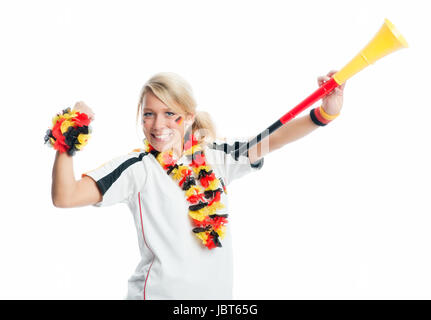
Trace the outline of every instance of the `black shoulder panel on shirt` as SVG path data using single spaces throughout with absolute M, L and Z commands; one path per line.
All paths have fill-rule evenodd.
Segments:
M 215 150 L 219 150 L 223 151 L 227 154 L 229 154 L 237 161 L 238 161 L 240 154 L 240 149 L 245 145 L 247 146 L 241 155 L 248 157 L 249 157 L 249 142 L 243 142 L 235 141 L 235 142 L 230 145 L 231 144 L 223 143 L 217 143 L 215 142 L 208 144 L 208 147 Z M 254 163 L 250 163 L 251 167 L 260 169 L 263 165 L 264 158 L 262 158 L 257 161 Z
M 247 145 L 247 146 L 245 150 L 242 155 L 248 157 L 248 142 L 243 142 L 235 141 L 235 142 L 230 145 L 231 144 L 223 143 L 217 143 L 215 142 L 208 144 L 208 147 L 215 150 L 219 150 L 223 151 L 227 154 L 230 154 L 237 162 L 238 160 L 240 155 L 239 151 L 242 146 Z
M 127 160 L 122 163 L 115 169 L 110 173 L 96 182 L 103 196 L 106 192 L 112 185 L 121 175 L 122 173 L 132 165 L 141 161 L 141 159 L 149 153 L 145 152 L 144 153 L 140 153 L 138 157 L 131 158 Z

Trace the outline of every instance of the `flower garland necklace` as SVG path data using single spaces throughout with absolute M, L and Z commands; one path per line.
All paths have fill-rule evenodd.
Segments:
M 185 136 L 184 143 L 184 150 L 187 157 L 192 159 L 190 165 L 178 164 L 173 158 L 173 154 L 172 150 L 162 152 L 156 151 L 145 138 L 145 151 L 152 154 L 160 164 L 165 171 L 176 181 L 181 189 L 185 191 L 185 195 L 189 204 L 190 204 L 188 213 L 192 220 L 193 228 L 193 232 L 209 250 L 218 247 L 223 247 L 219 239 L 223 239 L 226 231 L 227 214 L 216 214 L 216 212 L 225 207 L 220 201 L 221 193 L 226 191 L 224 184 L 215 175 L 213 171 L 207 163 L 202 147 L 192 133 L 188 132 Z

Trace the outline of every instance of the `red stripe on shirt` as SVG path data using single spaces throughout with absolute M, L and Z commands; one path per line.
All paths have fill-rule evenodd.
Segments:
M 149 274 L 154 261 L 155 256 L 154 254 L 148 245 L 146 241 L 145 235 L 144 233 L 143 222 L 141 206 L 140 196 L 140 192 L 138 192 L 138 197 L 140 213 L 141 226 L 143 237 L 145 244 L 150 251 L 153 255 L 153 259 L 150 266 L 147 274 L 146 277 L 144 285 L 144 300 L 146 300 L 146 286 Z

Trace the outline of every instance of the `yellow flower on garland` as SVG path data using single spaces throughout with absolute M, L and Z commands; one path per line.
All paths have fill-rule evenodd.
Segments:
M 78 138 L 79 145 L 78 143 L 76 146 L 76 148 L 79 149 L 83 148 L 87 143 L 90 135 L 88 134 L 79 134 L 77 138 Z
M 223 240 L 225 236 L 226 230 L 226 226 L 224 225 L 222 225 L 219 229 L 215 230 L 221 239 Z
M 172 151 L 168 151 L 168 152 L 159 153 L 159 154 L 157 157 L 157 161 L 162 164 L 163 167 L 167 166 L 165 165 L 169 165 L 172 163 L 173 159 L 172 160 L 173 153 Z
M 68 128 L 74 125 L 74 122 L 69 120 L 66 120 L 62 122 L 60 129 L 61 129 L 61 133 L 64 134 L 66 131 L 67 133 Z
M 207 206 L 199 210 L 193 211 L 189 210 L 189 216 L 196 220 L 201 221 L 203 221 L 209 214 L 209 210 Z
M 193 146 L 189 149 L 184 151 L 186 155 L 191 155 L 199 151 L 202 151 L 202 146 L 201 148 L 200 144 L 197 144 Z
M 225 208 L 225 207 L 222 203 L 218 202 L 213 202 L 213 204 L 205 208 L 208 208 L 208 215 L 211 215 L 217 213 L 215 212 L 221 209 Z
M 200 186 L 192 185 L 185 193 L 187 198 L 191 196 L 200 194 L 202 193 L 201 189 L 202 190 Z
M 209 231 L 203 231 L 205 232 L 200 232 L 195 234 L 197 238 L 201 239 L 203 243 L 204 244 L 208 243 L 207 242 L 208 237 L 210 233 Z
M 62 116 L 58 114 L 57 115 L 53 117 L 52 121 L 53 127 L 57 122 Z
M 193 171 L 194 171 L 197 176 L 201 170 L 204 170 L 208 172 L 212 169 L 208 166 L 200 166 L 196 168 L 194 167 L 193 166 Z
M 217 179 L 212 180 L 214 181 L 209 182 L 209 184 L 208 188 L 204 189 L 207 191 L 210 190 L 214 190 L 218 188 L 219 186 L 219 180 Z
M 57 115 L 53 117 L 52 122 L 54 126 L 57 122 L 57 121 L 61 119 L 70 120 L 77 116 L 77 111 L 70 111 L 69 109 L 69 111 L 63 114 L 57 114 Z
M 213 204 L 209 206 L 205 206 L 204 208 L 194 211 L 189 210 L 189 216 L 199 221 L 203 221 L 206 217 L 207 216 L 215 214 L 218 210 L 225 208 L 224 204 L 223 204 L 219 202 L 214 202 Z
M 179 181 L 184 177 L 184 173 L 190 168 L 187 166 L 179 165 L 178 168 L 174 169 L 171 174 L 173 174 L 172 176 L 175 180 Z

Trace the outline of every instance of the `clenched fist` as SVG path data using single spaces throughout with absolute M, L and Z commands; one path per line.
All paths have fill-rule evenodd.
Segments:
M 87 114 L 90 120 L 94 121 L 95 119 L 95 114 L 91 108 L 82 101 L 77 101 L 79 102 L 76 102 L 73 108 L 73 110 L 83 113 Z
M 343 95 L 344 89 L 346 82 L 340 86 L 336 88 L 322 99 L 322 107 L 326 113 L 330 115 L 334 115 L 340 113 L 341 109 L 343 105 Z M 322 76 L 318 77 L 318 83 L 319 87 L 329 80 L 337 71 L 331 70 L 326 76 Z

